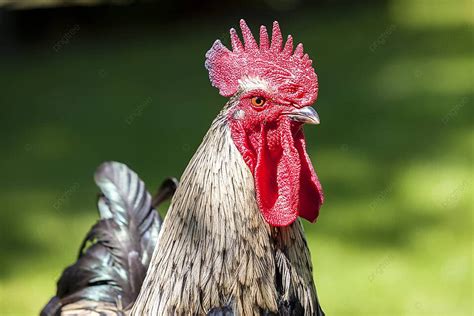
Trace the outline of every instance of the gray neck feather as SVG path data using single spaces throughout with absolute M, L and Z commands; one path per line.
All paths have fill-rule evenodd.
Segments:
M 236 315 L 260 315 L 262 310 L 277 311 L 279 296 L 297 295 L 306 307 L 306 314 L 312 316 L 316 299 L 312 279 L 311 262 L 300 223 L 296 222 L 289 227 L 277 229 L 269 227 L 261 215 L 256 202 L 253 177 L 232 140 L 226 120 L 228 105 L 213 122 L 203 141 L 184 172 L 167 214 L 140 294 L 131 311 L 132 315 L 205 315 L 211 308 L 228 305 L 233 307 Z M 278 273 L 282 279 L 282 289 L 277 289 L 275 280 Z

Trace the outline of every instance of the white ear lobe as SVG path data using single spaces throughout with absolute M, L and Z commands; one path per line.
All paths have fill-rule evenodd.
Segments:
M 245 113 L 244 111 L 239 109 L 240 110 L 236 110 L 233 115 L 233 118 L 239 120 L 243 119 L 245 117 Z

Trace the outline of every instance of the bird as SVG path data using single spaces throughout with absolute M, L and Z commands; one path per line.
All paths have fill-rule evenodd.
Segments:
M 318 78 L 310 59 L 300 42 L 295 48 L 291 34 L 284 43 L 278 21 L 272 24 L 271 39 L 265 26 L 260 27 L 258 43 L 243 18 L 240 22 L 241 36 L 234 28 L 230 29 L 230 49 L 217 39 L 205 55 L 205 64 L 211 84 L 228 100 L 215 119 L 178 181 L 173 178 L 166 179 L 153 199 L 139 176 L 125 164 L 111 161 L 103 163 L 95 173 L 95 181 L 101 191 L 98 202 L 100 218 L 87 234 L 80 248 L 78 260 L 64 270 L 57 283 L 57 293 L 41 311 L 41 316 L 64 315 L 196 315 L 219 316 L 285 315 L 324 316 L 315 287 L 311 257 L 302 224 L 302 219 L 315 223 L 324 200 L 323 190 L 306 149 L 303 124 L 320 124 L 319 116 L 313 106 L 318 96 Z M 169 197 L 171 201 L 163 221 L 157 212 L 156 208 Z

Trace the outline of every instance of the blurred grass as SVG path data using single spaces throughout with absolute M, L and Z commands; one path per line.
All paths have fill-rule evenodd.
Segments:
M 316 106 L 322 120 L 321 126 L 306 129 L 309 151 L 325 190 L 326 202 L 316 225 L 305 224 L 313 257 L 319 296 L 327 315 L 472 315 L 473 275 L 472 213 L 473 109 L 473 4 L 469 1 L 459 2 L 396 1 L 374 8 L 353 5 L 326 7 L 279 17 L 282 29 L 303 43 L 315 62 L 320 81 L 320 96 Z M 191 19 L 183 26 L 91 37 L 85 26 L 56 53 L 48 43 L 0 61 L 1 147 L 0 220 L 0 308 L 2 315 L 35 315 L 54 292 L 55 281 L 64 267 L 73 262 L 81 239 L 95 219 L 95 188 L 92 179 L 93 170 L 105 159 L 125 162 L 141 175 L 151 191 L 168 175 L 180 175 L 214 117 L 225 101 L 209 84 L 203 64 L 204 54 L 217 36 L 227 41 L 227 29 L 238 22 L 237 17 L 216 19 L 213 24 Z M 253 27 L 272 20 L 247 19 Z

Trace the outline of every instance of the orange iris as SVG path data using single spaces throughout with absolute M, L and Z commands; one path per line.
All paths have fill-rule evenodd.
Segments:
M 266 102 L 265 98 L 258 96 L 254 96 L 256 97 L 252 97 L 251 100 L 252 105 L 256 107 L 260 107 L 264 106 Z

